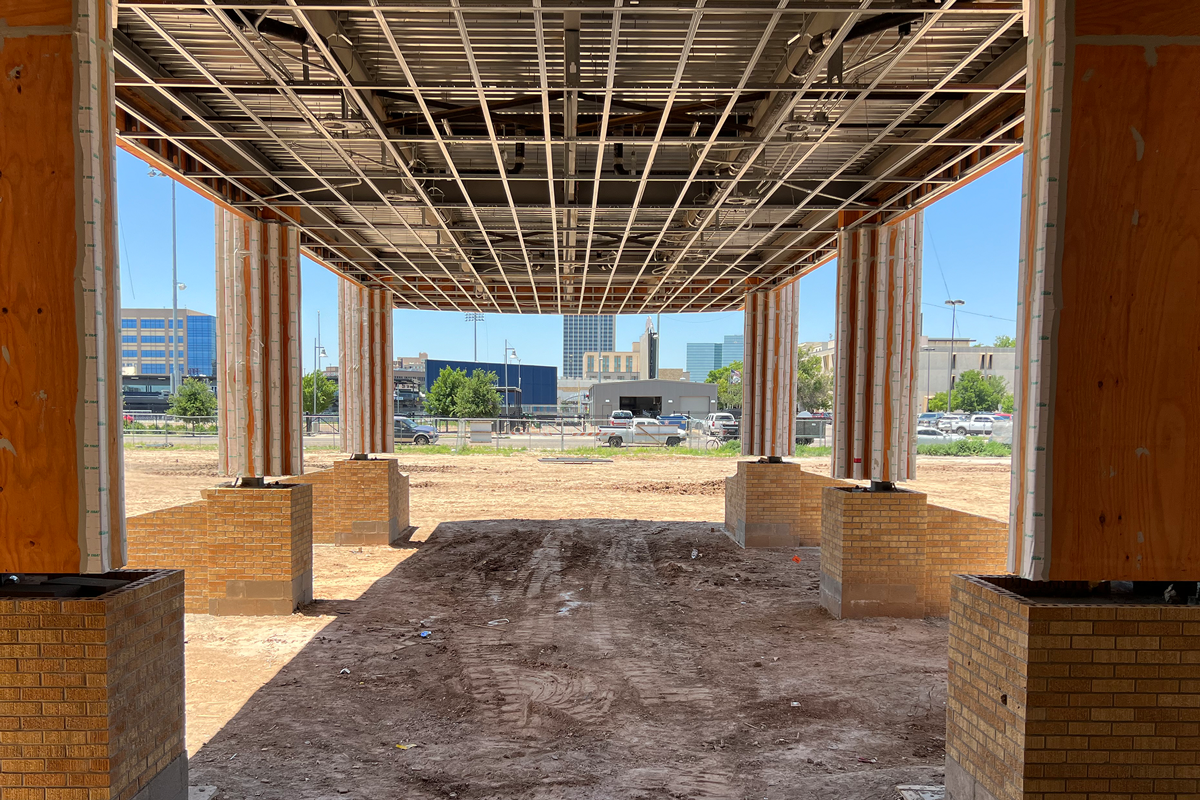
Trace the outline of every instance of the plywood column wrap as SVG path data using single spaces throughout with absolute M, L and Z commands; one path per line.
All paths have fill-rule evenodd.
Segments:
M 216 211 L 219 461 L 223 474 L 244 477 L 302 474 L 300 327 L 300 262 L 298 230 L 293 226 L 250 220 L 218 207 Z
M 0 569 L 9 572 L 101 573 L 125 565 L 122 428 L 119 346 L 120 295 L 115 242 L 115 110 L 111 29 L 115 9 L 104 0 L 54 0 L 40 3 L 0 3 L 0 195 Z
M 1200 16 L 1169 0 L 1117 3 L 1030 0 L 1022 233 L 1018 303 L 1016 396 L 1010 530 L 1010 569 L 1032 580 L 1200 580 L 1200 521 L 1194 500 L 1200 437 L 1200 316 L 1199 202 L 1200 156 L 1194 131 L 1200 103 L 1195 81 L 1200 72 Z
M 768 291 L 753 290 L 747 294 L 744 317 L 745 346 L 743 377 L 743 406 L 741 424 L 742 454 L 747 455 L 786 457 L 795 453 L 795 417 L 798 344 L 797 335 L 798 321 L 799 281 L 794 282 Z
M 392 293 L 385 290 L 368 289 L 342 279 L 339 283 L 339 358 L 340 364 L 339 409 L 342 450 L 352 454 L 392 452 L 394 448 L 394 386 L 392 362 Z
M 842 232 L 839 245 L 837 294 L 838 318 L 834 405 L 833 477 L 850 479 L 867 479 L 890 482 L 905 481 L 915 477 L 915 406 L 920 320 L 922 210 L 882 226 L 862 225 Z

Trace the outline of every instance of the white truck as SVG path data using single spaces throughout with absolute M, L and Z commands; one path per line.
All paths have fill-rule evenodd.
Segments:
M 683 433 L 677 424 L 666 424 L 650 419 L 635 419 L 629 426 L 600 426 L 597 436 L 599 440 L 607 443 L 609 447 L 617 448 L 625 446 L 654 446 L 675 447 L 683 442 Z

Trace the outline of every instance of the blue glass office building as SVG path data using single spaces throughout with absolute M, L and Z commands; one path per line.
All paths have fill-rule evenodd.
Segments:
M 179 332 L 174 331 L 171 309 L 122 309 L 121 333 L 122 337 L 122 374 L 126 376 L 149 375 L 165 376 L 172 374 L 177 366 L 181 376 L 212 378 L 216 375 L 217 352 L 216 331 L 216 317 L 184 309 L 178 311 Z
M 711 371 L 721 367 L 722 345 L 717 343 L 688 343 L 686 353 L 687 370 L 693 382 L 704 382 Z

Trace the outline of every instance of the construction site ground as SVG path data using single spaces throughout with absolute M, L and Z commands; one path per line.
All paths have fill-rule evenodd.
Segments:
M 819 550 L 740 550 L 722 533 L 724 478 L 737 469 L 732 458 L 616 455 L 610 464 L 539 463 L 539 455 L 425 455 L 410 447 L 397 456 L 411 483 L 412 541 L 401 548 L 314 548 L 315 603 L 290 617 L 187 617 L 187 732 L 192 784 L 215 784 L 230 798 L 875 798 L 892 796 L 896 785 L 941 783 L 944 754 L 946 620 L 832 620 L 818 604 Z M 134 514 L 196 499 L 199 489 L 218 483 L 215 450 L 139 449 L 126 450 L 127 511 Z M 1009 460 L 918 457 L 918 489 L 940 504 L 999 518 L 1007 514 Z M 324 468 L 343 455 L 323 450 L 306 456 L 306 470 Z M 809 469 L 827 473 L 828 459 L 803 459 Z

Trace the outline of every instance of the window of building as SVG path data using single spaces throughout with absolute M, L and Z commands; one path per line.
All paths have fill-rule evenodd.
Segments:
M 122 329 L 137 328 L 137 320 L 134 318 L 122 318 L 121 325 Z
M 633 371 L 633 356 L 626 356 L 625 361 L 625 371 L 632 373 Z
M 601 356 L 601 371 L 608 374 L 610 365 L 610 360 L 608 356 Z
M 135 350 L 122 350 L 122 357 L 127 358 L 135 358 L 138 356 L 138 352 L 135 348 Z
M 138 337 L 135 335 L 122 335 L 122 344 L 136 344 L 138 341 Z
M 957 359 L 957 354 L 953 354 L 951 358 L 951 369 L 956 369 L 957 367 L 956 361 Z
M 141 342 L 144 344 L 148 343 L 155 344 L 162 344 L 166 342 L 166 337 L 159 335 L 141 335 Z
M 595 361 L 594 356 L 589 355 L 587 358 L 587 368 L 588 372 L 593 372 L 595 368 Z
M 142 358 L 166 358 L 166 350 L 148 350 L 142 349 Z
M 988 368 L 989 370 L 994 368 L 994 354 L 988 354 Z
M 166 369 L 167 364 L 143 364 L 141 370 L 142 374 L 167 374 Z
M 145 318 L 141 320 L 141 327 L 144 329 L 164 329 L 166 321 L 165 319 L 147 319 Z

